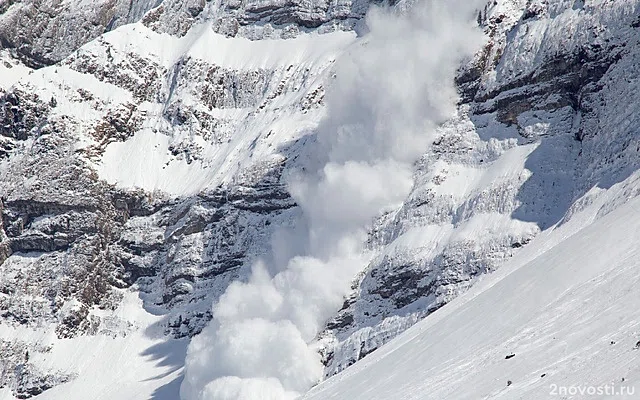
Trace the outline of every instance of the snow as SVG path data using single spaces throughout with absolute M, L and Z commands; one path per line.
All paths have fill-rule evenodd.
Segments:
M 295 139 L 316 126 L 321 114 L 317 112 L 302 112 L 296 108 L 308 90 L 320 84 L 334 60 L 356 37 L 353 32 L 314 33 L 302 34 L 293 39 L 270 39 L 257 42 L 242 38 L 228 38 L 213 32 L 208 22 L 194 27 L 183 39 L 157 33 L 140 24 L 125 25 L 103 36 L 103 41 L 93 41 L 79 51 L 99 55 L 104 53 L 102 47 L 108 45 L 119 51 L 111 53 L 116 58 L 132 53 L 151 59 L 171 71 L 180 60 L 194 58 L 236 73 L 257 70 L 266 75 L 274 84 L 280 80 L 301 81 L 303 87 L 290 89 L 274 100 L 270 107 L 260 111 L 253 108 L 215 108 L 208 111 L 212 117 L 230 121 L 229 139 L 221 143 L 209 143 L 199 136 L 187 138 L 166 120 L 162 113 L 167 104 L 149 103 L 143 105 L 149 117 L 145 124 L 145 128 L 123 143 L 112 143 L 107 146 L 103 156 L 94 166 L 102 178 L 121 187 L 139 187 L 150 191 L 159 190 L 175 195 L 189 195 L 229 180 L 240 169 L 257 160 L 271 157 L 277 147 Z M 169 146 L 182 140 L 193 141 L 201 150 L 200 159 L 191 164 L 168 153 Z M 170 94 L 186 105 L 196 103 L 188 89 L 175 94 L 171 87 Z M 271 140 L 259 140 L 266 132 L 277 132 Z M 132 35 L 140 40 L 131 41 Z M 263 93 L 265 100 L 269 93 Z
M 213 31 L 211 22 L 196 25 L 183 37 L 179 38 L 166 34 L 156 32 L 139 23 L 126 25 L 104 35 L 103 39 L 115 48 L 122 50 L 125 54 L 130 52 L 159 60 L 162 65 L 171 67 L 182 58 L 194 57 L 219 66 L 241 70 L 269 69 L 278 66 L 295 64 L 316 65 L 330 54 L 337 55 L 355 39 L 355 32 L 338 31 L 324 34 L 312 33 L 305 33 L 291 39 L 268 39 L 254 41 L 241 37 L 228 38 Z M 84 51 L 90 51 L 103 44 L 92 42 L 83 48 Z M 137 41 L 131 41 L 130 37 L 136 37 Z
M 255 162 L 273 157 L 281 141 L 299 136 L 317 124 L 318 113 L 292 114 L 285 111 L 280 113 L 266 112 L 250 118 L 235 120 L 233 129 L 235 134 L 226 142 L 216 145 L 205 142 L 199 135 L 192 138 L 202 149 L 199 159 L 190 163 L 169 153 L 169 145 L 180 142 L 183 137 L 166 135 L 162 129 L 150 128 L 139 131 L 126 141 L 109 144 L 99 162 L 95 163 L 95 168 L 103 179 L 120 187 L 139 187 L 148 191 L 161 190 L 172 195 L 189 195 L 231 180 L 242 169 Z M 264 133 L 277 131 L 281 135 L 266 141 Z M 161 127 L 166 125 L 162 122 L 157 125 Z M 235 111 L 242 114 L 246 116 L 245 112 Z M 232 113 L 228 111 L 223 114 Z
M 637 2 L 633 0 L 622 0 L 616 1 L 600 0 L 578 3 L 572 0 L 557 0 L 550 2 L 537 0 L 526 3 L 522 0 L 501 0 L 492 12 L 494 16 L 508 16 L 503 26 L 508 29 L 515 24 L 514 16 L 522 15 L 525 8 L 539 10 L 540 14 L 549 18 L 529 18 L 526 24 L 520 24 L 508 33 L 509 46 L 505 47 L 505 53 L 497 67 L 493 79 L 486 82 L 486 93 L 512 80 L 517 76 L 522 76 L 534 72 L 542 60 L 551 54 L 569 56 L 588 43 L 594 47 L 606 46 L 612 39 L 621 34 L 628 35 L 633 38 L 635 34 L 633 28 L 627 23 L 637 11 Z
M 88 398 L 99 400 L 153 399 L 158 400 L 173 400 L 177 398 L 181 376 L 181 371 L 187 344 L 187 340 L 174 340 L 166 338 L 159 327 L 162 315 L 154 315 L 143 309 L 142 301 L 134 291 L 127 291 L 119 308 L 113 312 L 93 310 L 97 314 L 114 318 L 127 326 L 126 320 L 133 325 L 116 335 L 99 334 L 94 336 L 80 336 L 70 339 L 58 339 L 52 329 L 33 330 L 25 327 L 14 328 L 0 323 L 0 337 L 8 341 L 14 338 L 41 346 L 50 346 L 50 352 L 31 352 L 30 360 L 46 371 L 56 371 L 74 377 L 69 382 L 51 388 L 38 396 L 37 400 L 84 400 Z M 15 400 L 8 389 L 0 390 L 0 400 Z
M 105 180 L 123 187 L 140 187 L 150 191 L 161 190 L 169 193 L 180 194 L 195 193 L 210 182 L 213 174 L 204 167 L 201 161 L 196 161 L 190 165 L 184 160 L 174 160 L 169 150 L 170 138 L 163 134 L 150 131 L 139 131 L 131 139 L 124 142 L 115 142 L 108 146 L 102 158 L 102 163 L 97 165 L 98 172 Z
M 34 71 L 24 83 L 37 90 L 40 96 L 45 99 L 54 98 L 56 102 L 54 113 L 65 116 L 72 116 L 85 123 L 97 120 L 104 116 L 102 109 L 96 109 L 95 105 L 88 101 L 78 101 L 68 94 L 81 89 L 88 91 L 103 103 L 115 106 L 133 101 L 131 93 L 116 86 L 99 80 L 91 75 L 79 73 L 66 66 L 54 66 Z
M 439 310 L 391 342 L 340 374 L 319 385 L 305 399 L 443 399 L 512 398 L 534 399 L 547 398 L 552 386 L 589 388 L 615 383 L 615 387 L 640 384 L 640 372 L 637 362 L 638 352 L 632 348 L 640 338 L 640 300 L 635 289 L 640 282 L 640 249 L 636 248 L 640 230 L 640 198 L 619 206 L 618 199 L 638 182 L 635 176 L 605 191 L 594 190 L 590 205 L 575 214 L 569 222 L 542 233 L 498 271 L 483 278 L 468 292 Z M 58 371 L 75 376 L 71 381 L 46 391 L 37 399 L 136 399 L 175 400 L 178 395 L 187 342 L 168 339 L 159 331 L 163 316 L 144 309 L 136 291 L 124 291 L 124 301 L 111 317 L 132 323 L 116 335 L 83 336 L 60 341 L 51 330 L 34 330 L 0 325 L 0 336 L 6 339 L 17 338 L 52 348 L 50 353 L 33 353 L 32 360 L 47 371 Z M 458 234 L 477 236 L 504 217 L 480 214 L 468 221 Z M 427 229 L 397 242 L 415 249 L 421 238 L 438 234 Z M 381 328 L 402 331 L 403 320 L 387 320 Z M 3 389 L 0 393 L 1 400 L 13 400 L 9 390 Z M 111 312 L 92 310 L 103 318 Z M 503 221 L 497 225 L 520 224 L 516 221 Z M 515 357 L 506 361 L 505 356 L 515 353 Z
M 448 173 L 447 179 L 437 185 L 432 185 L 435 193 L 442 195 L 450 195 L 460 199 L 491 188 L 510 182 L 524 181 L 528 178 L 530 173 L 525 167 L 526 158 L 538 147 L 538 143 L 514 147 L 502 152 L 497 160 L 479 168 L 475 165 L 454 164 L 443 162 L 436 163 L 433 170 L 446 169 Z
M 593 387 L 612 385 L 616 387 L 640 385 L 640 368 L 635 344 L 640 338 L 640 297 L 636 294 L 640 280 L 640 249 L 637 245 L 640 234 L 640 199 L 635 199 L 583 228 L 603 203 L 597 202 L 563 226 L 544 232 L 497 272 L 486 276 L 468 292 L 439 310 L 357 364 L 313 389 L 304 399 L 368 399 L 533 399 L 548 398 L 554 386 L 586 391 Z
M 635 139 L 637 121 L 635 58 L 611 67 L 600 103 L 609 107 L 598 117 L 597 139 L 578 144 L 570 136 L 573 110 L 521 112 L 517 122 L 530 144 L 523 143 L 516 129 L 493 121 L 495 113 L 461 123 L 474 126 L 467 155 L 454 160 L 444 157 L 414 175 L 419 180 L 409 200 L 427 191 L 438 196 L 417 218 L 399 211 L 398 223 L 383 233 L 396 236 L 380 250 L 380 257 L 403 261 L 412 267 L 440 268 L 429 263 L 448 246 L 468 241 L 465 255 L 481 259 L 514 256 L 505 268 L 484 278 L 472 292 L 439 310 L 399 339 L 316 389 L 309 398 L 533 398 L 547 398 L 551 385 L 597 385 L 618 382 L 638 383 L 637 354 L 631 350 L 638 339 L 638 301 L 633 295 L 639 275 L 634 265 L 638 201 L 617 208 L 639 193 L 638 175 L 610 188 L 610 184 L 626 177 L 623 162 L 605 158 L 610 154 L 634 160 L 633 144 L 619 151 L 614 147 Z M 182 38 L 157 33 L 140 24 L 132 24 L 107 34 L 80 49 L 99 58 L 110 48 L 115 61 L 98 60 L 108 67 L 135 54 L 166 69 L 156 99 L 136 105 L 146 118 L 141 129 L 124 141 L 109 144 L 94 165 L 101 178 L 120 187 L 139 187 L 184 196 L 242 177 L 242 170 L 262 161 L 291 160 L 313 146 L 313 139 L 289 152 L 286 147 L 316 128 L 324 110 L 299 110 L 305 95 L 327 83 L 336 58 L 356 40 L 354 32 L 302 33 L 296 39 L 251 41 L 214 34 L 209 23 L 197 26 Z M 117 334 L 59 340 L 51 329 L 33 331 L 0 325 L 0 337 L 54 345 L 51 353 L 31 355 L 37 366 L 71 375 L 76 378 L 37 397 L 46 399 L 133 398 L 177 399 L 187 343 L 163 338 L 160 325 L 167 322 L 143 310 L 134 294 L 126 293 L 124 307 L 108 318 L 105 327 L 115 325 Z M 495 89 L 537 69 L 546 56 L 571 52 L 588 44 L 609 39 L 602 26 L 625 27 L 627 34 L 633 1 L 606 2 L 598 0 L 580 10 L 572 8 L 574 1 L 557 0 L 547 16 L 522 24 L 504 35 L 518 21 L 527 2 L 539 6 L 542 1 L 504 0 L 489 11 L 494 16 L 507 14 L 495 41 L 510 40 L 502 61 L 484 83 L 480 93 Z M 77 147 L 95 144 L 88 134 L 111 107 L 137 101 L 128 90 L 60 65 L 33 71 L 14 63 L 12 69 L 0 63 L 1 89 L 20 81 L 44 99 L 57 98 L 52 115 L 79 119 Z M 204 109 L 195 84 L 180 76 L 182 87 L 174 92 L 171 80 L 182 62 L 193 59 L 234 72 L 239 80 L 244 72 L 268 75 L 270 91 L 256 101 L 266 109 L 243 104 L 208 110 L 210 116 L 230 126 L 219 144 L 168 122 L 163 112 L 176 102 Z M 352 344 L 383 343 L 423 317 L 432 299 L 423 296 L 403 311 L 384 307 L 382 316 L 357 321 Z M 253 330 L 247 335 L 254 348 L 243 348 L 242 356 L 249 358 L 266 349 L 260 364 L 270 365 L 291 332 L 283 325 L 274 336 L 256 339 Z M 221 378 L 231 397 L 274 390 L 278 382 Z M 543 233 L 523 250 L 511 251 L 511 239 L 520 245 L 540 233 L 539 222 L 557 210 L 564 224 Z M 332 193 L 347 193 L 335 188 L 321 197 L 340 202 L 323 217 L 339 209 L 345 217 L 358 216 L 363 204 L 349 207 Z M 579 145 L 584 162 L 612 164 L 610 179 L 601 179 L 599 165 L 571 165 Z M 394 65 L 381 81 L 390 87 L 382 91 L 393 95 L 403 77 Z M 171 153 L 171 148 L 184 143 L 194 144 L 200 152 L 194 161 Z M 200 263 L 201 237 L 182 239 L 195 264 Z M 358 143 L 335 150 L 331 156 L 348 159 L 361 156 Z M 523 202 L 530 202 L 538 221 L 520 217 L 513 212 Z M 152 232 L 161 244 L 164 227 L 140 225 L 130 236 Z M 70 100 L 80 87 L 92 93 L 96 102 Z M 30 261 L 15 253 L 5 263 L 17 270 Z M 372 102 L 380 81 L 364 76 L 363 81 L 376 83 L 362 97 Z M 347 363 L 353 354 L 336 349 L 333 358 Z M 345 97 L 343 109 L 348 117 L 357 101 Z M 567 214 L 554 196 L 571 197 Z M 541 179 L 538 193 L 521 192 L 528 185 Z M 574 170 L 594 174 L 592 181 L 578 175 L 565 180 Z M 281 81 L 285 91 L 272 99 L 267 97 Z M 178 255 L 170 273 L 177 276 L 183 266 Z M 496 253 L 471 252 L 482 246 L 497 248 Z M 76 309 L 79 303 L 67 302 L 60 314 Z M 0 399 L 12 399 L 8 389 L 0 389 Z M 554 135 L 564 135 L 571 145 L 555 141 Z M 316 326 L 300 346 L 304 346 L 318 332 Z M 236 369 L 242 371 L 246 364 L 236 358 Z M 371 300 L 365 311 L 381 306 Z M 292 351 L 294 360 L 300 361 L 302 353 Z M 378 151 L 391 151 L 384 143 Z M 326 279 L 310 277 L 314 284 Z M 416 152 L 421 146 L 405 146 Z M 394 54 L 381 52 L 383 59 Z
M 6 50 L 0 50 L 0 89 L 7 89 L 23 77 L 29 74 L 32 70 L 11 57 Z
M 213 320 L 190 344 L 185 367 L 185 379 L 180 389 L 183 400 L 257 400 L 267 398 L 289 399 L 305 391 L 322 378 L 324 366 L 313 343 L 327 320 L 339 310 L 351 288 L 353 279 L 368 263 L 364 246 L 366 226 L 380 214 L 397 209 L 411 192 L 413 185 L 413 165 L 425 152 L 438 133 L 435 128 L 455 112 L 457 96 L 454 80 L 457 66 L 482 45 L 482 32 L 472 25 L 473 3 L 460 3 L 456 7 L 439 3 L 421 3 L 405 16 L 374 8 L 367 16 L 368 34 L 336 61 L 336 78 L 327 91 L 327 113 L 317 129 L 317 145 L 301 163 L 302 171 L 288 181 L 288 190 L 304 214 L 293 232 L 301 238 L 302 245 L 274 246 L 273 253 L 292 253 L 290 258 L 274 265 L 255 264 L 248 283 L 233 282 L 213 309 Z

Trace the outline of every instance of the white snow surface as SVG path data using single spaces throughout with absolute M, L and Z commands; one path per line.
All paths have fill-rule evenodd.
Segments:
M 57 372 L 72 377 L 68 382 L 54 387 L 37 396 L 37 400 L 114 400 L 152 399 L 159 400 L 177 399 L 181 376 L 182 365 L 188 342 L 184 340 L 172 340 L 163 335 L 159 324 L 163 316 L 154 314 L 143 308 L 141 299 L 135 290 L 123 292 L 123 300 L 119 308 L 112 312 L 95 309 L 91 311 L 111 322 L 111 331 L 89 336 L 80 336 L 69 339 L 58 339 L 52 326 L 36 330 L 0 324 L 0 336 L 5 340 L 18 339 L 49 350 L 33 352 L 29 358 L 44 370 Z M 0 400 L 15 400 L 10 388 L 0 389 Z
M 548 398 L 553 385 L 586 389 L 600 385 L 640 386 L 639 351 L 632 348 L 640 339 L 638 281 L 640 276 L 637 244 L 640 224 L 638 200 L 623 204 L 639 192 L 638 173 L 615 185 L 595 186 L 572 203 L 562 223 L 541 233 L 535 221 L 517 218 L 512 212 L 523 198 L 515 195 L 524 182 L 542 172 L 561 170 L 574 160 L 578 145 L 544 139 L 526 145 L 513 138 L 515 129 L 496 124 L 484 126 L 477 119 L 465 139 L 481 149 L 467 158 L 436 160 L 418 180 L 407 202 L 420 200 L 420 194 L 429 191 L 450 201 L 460 218 L 438 224 L 427 219 L 405 220 L 398 236 L 380 251 L 380 256 L 432 259 L 443 246 L 467 240 L 477 247 L 500 240 L 536 237 L 496 272 L 481 278 L 475 287 L 393 341 L 308 393 L 309 399 L 407 399 Z M 208 24 L 196 26 L 183 39 L 156 33 L 140 24 L 121 27 L 80 50 L 101 55 L 105 46 L 114 49 L 114 58 L 138 54 L 171 72 L 181 61 L 192 58 L 240 72 L 260 70 L 272 75 L 273 83 L 294 82 L 261 112 L 255 107 L 215 108 L 209 112 L 222 120 L 233 121 L 228 137 L 216 144 L 170 127 L 162 114 L 172 95 L 189 106 L 197 103 L 188 90 L 166 93 L 166 98 L 140 105 L 148 114 L 141 129 L 123 142 L 111 142 L 94 165 L 102 178 L 121 187 L 138 187 L 185 196 L 233 179 L 241 169 L 260 160 L 272 160 L 281 145 L 293 142 L 316 128 L 325 111 L 314 109 L 302 112 L 298 107 L 304 94 L 327 82 L 334 61 L 355 39 L 354 33 L 302 34 L 295 39 L 251 41 L 214 34 Z M 74 378 L 39 395 L 37 399 L 177 399 L 187 343 L 161 337 L 161 317 L 144 310 L 134 294 L 127 293 L 122 307 L 112 317 L 122 335 L 99 335 L 59 340 L 51 330 L 16 329 L 0 323 L 0 337 L 53 346 L 51 353 L 32 355 L 44 370 L 69 374 Z M 502 38 L 512 42 L 495 71 L 484 77 L 481 93 L 492 90 L 520 75 L 534 70 L 545 55 L 572 52 L 585 41 L 597 43 L 608 40 L 608 32 L 638 4 L 632 0 L 587 2 L 583 11 L 573 8 L 577 1 L 553 0 L 550 18 L 535 19 Z M 104 108 L 134 101 L 129 91 L 60 65 L 33 72 L 9 59 L 11 69 L 0 62 L 0 88 L 6 88 L 21 80 L 44 98 L 55 97 L 59 103 L 52 113 L 78 118 L 78 147 L 94 144 L 83 129 L 104 116 Z M 603 142 L 618 144 L 627 130 L 634 133 L 638 104 L 632 100 L 638 86 L 633 60 L 611 68 L 605 99 L 610 113 L 603 116 L 597 133 Z M 572 130 L 561 115 L 533 115 L 528 111 L 519 116 L 525 134 L 536 139 Z M 401 331 L 422 317 L 420 303 L 404 316 L 394 315 L 353 335 L 376 340 L 376 334 Z M 493 10 L 494 15 L 506 14 L 505 27 L 516 23 L 525 4 L 544 7 L 544 1 L 504 0 Z M 170 154 L 171 145 L 191 140 L 203 149 L 194 162 Z M 90 90 L 99 107 L 67 99 L 78 88 Z M 535 169 L 534 156 L 546 151 L 544 171 Z M 9 389 L 0 389 L 0 399 L 14 399 Z M 351 355 L 336 349 L 335 358 L 348 360 Z M 472 123 L 460 117 L 453 131 Z M 543 201 L 536 215 L 541 221 L 546 216 Z M 568 182 L 544 175 L 548 181 L 562 185 Z M 589 21 L 602 26 L 601 32 L 590 29 Z M 8 262 L 26 262 L 14 254 Z M 576 178 L 577 186 L 594 184 Z M 481 165 L 473 161 L 475 157 L 486 159 Z M 433 184 L 440 175 L 446 178 Z
M 303 398 L 308 400 L 443 399 L 536 399 L 553 398 L 555 392 L 561 398 L 637 398 L 640 387 L 639 351 L 636 344 L 640 339 L 640 297 L 636 291 L 640 281 L 640 199 L 635 199 L 590 224 L 591 217 L 603 207 L 601 202 L 594 204 L 563 226 L 542 233 L 520 253 L 497 272 L 486 276 L 469 291 L 411 328 L 391 342 L 340 374 L 320 384 Z
M 215 109 L 216 116 L 233 121 L 231 139 L 219 144 L 210 144 L 198 136 L 194 139 L 203 150 L 198 161 L 191 163 L 175 158 L 169 151 L 169 145 L 183 139 L 174 132 L 161 114 L 162 108 L 155 104 L 149 104 L 149 115 L 159 115 L 145 123 L 145 128 L 126 141 L 108 145 L 96 169 L 105 180 L 121 187 L 138 187 L 149 191 L 160 190 L 175 195 L 189 195 L 230 180 L 240 166 L 273 154 L 272 144 L 262 140 L 263 145 L 255 147 L 256 143 L 265 132 L 276 131 L 280 134 L 276 140 L 281 143 L 291 141 L 316 125 L 321 117 L 318 112 L 303 113 L 290 107 L 300 100 L 305 91 L 304 86 L 282 95 L 272 109 L 259 113 L 250 113 L 251 109 Z M 214 32 L 208 22 L 194 27 L 184 38 L 176 38 L 167 34 L 159 34 L 140 24 L 127 25 L 105 35 L 103 43 L 91 42 L 82 51 L 99 53 L 99 47 L 107 43 L 124 54 L 134 53 L 154 61 L 170 70 L 183 59 L 196 59 L 221 68 L 237 71 L 275 70 L 295 66 L 295 72 L 310 76 L 309 86 L 324 79 L 335 58 L 355 39 L 355 33 L 340 31 L 325 34 L 309 33 L 290 39 L 267 39 L 255 42 L 244 38 L 228 38 Z M 188 104 L 191 100 L 183 94 L 179 101 Z M 141 40 L 130 41 L 131 35 Z
M 24 76 L 28 74 L 32 70 L 11 57 L 6 50 L 0 50 L 0 89 L 7 89 Z

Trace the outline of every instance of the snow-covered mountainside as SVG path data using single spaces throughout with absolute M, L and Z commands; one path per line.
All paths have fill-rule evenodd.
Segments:
M 595 216 L 606 201 L 597 201 L 567 224 L 537 237 L 525 250 L 494 274 L 486 276 L 473 288 L 401 335 L 394 341 L 342 373 L 322 383 L 308 394 L 305 399 L 472 399 L 622 398 L 637 399 L 640 374 L 637 353 L 640 347 L 640 300 L 636 289 L 640 279 L 638 239 L 640 235 L 640 201 L 636 199 L 599 218 Z
M 213 318 L 212 306 L 234 281 L 247 281 L 257 260 L 273 265 L 292 255 L 275 252 L 299 241 L 295 230 L 307 209 L 290 192 L 292 179 L 307 167 L 310 156 L 323 142 L 318 133 L 337 108 L 327 110 L 331 85 L 340 81 L 338 65 L 372 35 L 363 19 L 371 4 L 365 1 L 64 0 L 60 1 L 0 0 L 0 398 L 178 399 L 187 345 Z M 362 264 L 356 264 L 341 303 L 307 343 L 319 356 L 325 378 L 338 374 L 311 393 L 311 398 L 434 398 L 521 397 L 544 398 L 549 384 L 599 385 L 624 378 L 632 384 L 640 378 L 631 348 L 639 340 L 634 289 L 637 262 L 633 260 L 640 184 L 640 101 L 640 0 L 499 0 L 478 4 L 477 23 L 486 36 L 481 49 L 458 68 L 455 81 L 460 97 L 456 110 L 437 129 L 417 162 L 412 163 L 411 192 L 366 223 Z M 383 79 L 366 82 L 364 93 L 404 95 L 403 80 Z M 417 326 L 380 351 L 372 352 L 423 319 Z M 390 52 L 387 63 L 411 72 Z M 413 5 L 402 1 L 393 7 L 401 13 Z M 365 155 L 341 154 L 360 161 Z

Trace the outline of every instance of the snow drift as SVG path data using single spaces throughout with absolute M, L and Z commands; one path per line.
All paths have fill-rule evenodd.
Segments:
M 302 215 L 296 232 L 286 235 L 297 240 L 274 240 L 273 261 L 256 262 L 249 282 L 234 282 L 213 308 L 213 321 L 190 343 L 181 395 L 184 400 L 227 399 L 283 399 L 296 397 L 321 380 L 324 367 L 312 343 L 324 324 L 340 307 L 355 275 L 366 265 L 368 258 L 363 248 L 367 225 L 380 213 L 397 207 L 409 193 L 413 185 L 412 164 L 423 154 L 434 137 L 436 127 L 455 112 L 457 97 L 454 78 L 458 65 L 478 48 L 482 37 L 473 24 L 474 1 L 424 1 L 413 6 L 407 15 L 380 8 L 373 9 L 367 16 L 368 33 L 345 53 L 336 65 L 336 78 L 327 92 L 327 115 L 317 130 L 317 140 L 312 152 L 302 162 L 301 168 L 289 178 L 289 191 L 301 207 Z

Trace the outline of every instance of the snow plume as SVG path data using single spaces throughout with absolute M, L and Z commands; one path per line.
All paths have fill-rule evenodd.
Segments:
M 369 262 L 363 247 L 367 225 L 382 212 L 396 208 L 412 189 L 412 165 L 433 140 L 436 127 L 455 111 L 457 95 L 453 81 L 457 67 L 478 48 L 483 37 L 473 25 L 474 0 L 424 0 L 403 13 L 375 8 L 367 15 L 368 33 L 345 53 L 336 66 L 336 77 L 327 93 L 327 115 L 317 130 L 318 139 L 314 154 L 305 162 L 305 172 L 289 180 L 289 191 L 302 209 L 300 244 L 294 250 L 281 248 L 286 241 L 274 241 L 275 265 L 256 264 L 248 283 L 232 283 L 213 309 L 213 320 L 191 343 L 187 358 L 185 377 L 180 393 L 184 400 L 278 400 L 295 398 L 322 379 L 323 366 L 316 350 L 310 345 L 325 323 L 340 308 L 355 276 Z

